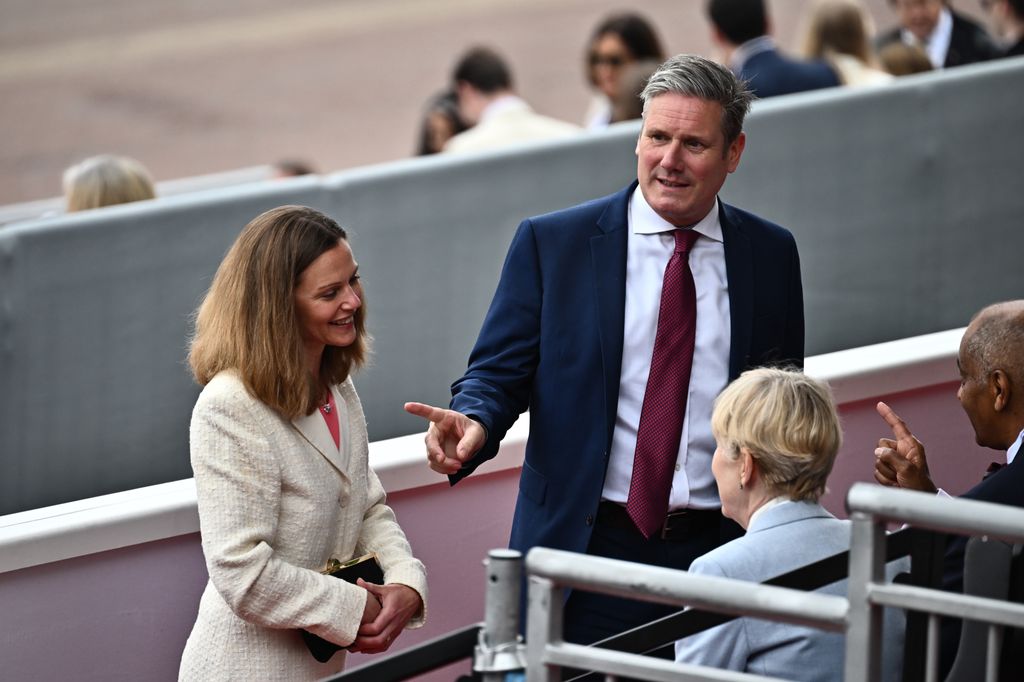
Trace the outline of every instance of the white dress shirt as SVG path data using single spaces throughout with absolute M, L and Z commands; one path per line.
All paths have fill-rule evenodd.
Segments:
M 719 218 L 719 206 L 717 200 L 712 210 L 692 228 L 700 234 L 688 257 L 695 284 L 697 318 L 694 353 L 686 407 L 675 473 L 668 508 L 713 508 L 721 506 L 710 466 L 715 445 L 710 426 L 713 401 L 728 382 L 731 335 L 730 311 L 723 236 Z M 623 350 L 616 418 L 606 478 L 602 495 L 603 499 L 625 504 L 628 497 L 639 422 L 653 353 L 665 269 L 674 250 L 673 226 L 654 212 L 638 187 L 632 195 L 628 211 L 628 230 Z
M 936 26 L 926 41 L 922 43 L 913 33 L 906 29 L 901 29 L 901 38 L 904 43 L 913 46 L 921 47 L 926 53 L 935 70 L 943 68 L 950 44 L 953 24 L 952 16 L 948 8 L 944 7 L 941 11 Z
M 1024 430 L 1022 430 L 1015 441 L 1008 450 L 1006 456 L 1007 464 L 1011 464 L 1014 460 L 1021 447 L 1022 443 L 1024 440 Z

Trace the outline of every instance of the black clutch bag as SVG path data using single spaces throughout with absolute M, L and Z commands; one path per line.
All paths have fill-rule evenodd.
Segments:
M 383 584 L 384 576 L 375 554 L 370 553 L 343 563 L 335 559 L 331 559 L 322 573 L 333 576 L 354 584 L 360 578 L 369 583 Z M 341 647 L 307 631 L 303 630 L 301 634 L 309 650 L 315 659 L 322 663 L 327 662 Z

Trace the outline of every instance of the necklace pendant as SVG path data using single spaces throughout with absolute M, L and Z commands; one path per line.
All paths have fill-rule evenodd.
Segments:
M 331 407 L 330 403 L 326 403 L 326 404 L 320 406 L 321 411 L 325 414 L 330 414 L 332 408 Z

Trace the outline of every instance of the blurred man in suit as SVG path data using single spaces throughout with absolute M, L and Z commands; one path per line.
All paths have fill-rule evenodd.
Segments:
M 725 61 L 740 78 L 747 81 L 754 94 L 762 98 L 830 87 L 839 85 L 839 79 L 831 67 L 821 61 L 800 61 L 782 54 L 772 37 L 764 0 L 709 0 L 707 7 L 712 27 L 712 39 Z
M 936 69 L 957 66 L 997 58 L 1001 52 L 984 28 L 962 15 L 953 11 L 946 0 L 888 0 L 898 16 L 899 26 L 879 36 L 877 46 L 880 50 L 890 43 L 900 41 L 923 49 Z
M 802 366 L 804 351 L 803 303 L 798 255 L 793 236 L 783 228 L 719 201 L 718 193 L 729 174 L 737 168 L 746 141 L 741 127 L 752 96 L 727 68 L 702 57 L 681 54 L 662 65 L 645 86 L 643 125 L 637 145 L 637 180 L 615 194 L 523 222 L 512 241 L 494 298 L 464 376 L 453 383 L 450 410 L 410 402 L 405 409 L 431 421 L 426 438 L 429 466 L 456 483 L 496 454 L 502 437 L 523 411 L 530 409 L 530 432 L 509 545 L 522 552 L 541 546 L 683 569 L 696 557 L 739 534 L 740 529 L 720 514 L 720 502 L 710 467 L 715 445 L 710 429 L 711 405 L 719 392 L 746 368 L 773 363 Z M 588 643 L 665 615 L 672 608 L 575 591 L 566 605 L 565 626 L 569 641 Z

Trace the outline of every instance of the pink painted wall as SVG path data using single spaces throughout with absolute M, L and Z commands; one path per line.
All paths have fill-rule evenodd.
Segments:
M 198 609 L 199 598 L 207 578 L 197 533 L 0 574 L 0 678 L 7 680 L 49 680 L 72 679 L 117 682 L 176 679 L 179 658 Z
M 490 549 L 507 547 L 518 484 L 519 469 L 468 477 L 453 487 L 444 479 L 437 485 L 390 494 L 389 501 L 410 541 L 415 555 L 423 561 L 427 570 L 429 591 L 428 622 L 422 629 L 406 631 L 397 642 L 395 650 L 443 635 L 463 626 L 482 621 L 484 616 L 485 572 L 483 561 Z M 422 682 L 450 682 L 460 675 L 470 673 L 470 660 L 415 678 Z M 373 657 L 357 654 L 349 658 L 347 669 L 370 662 Z
M 45 680 L 68 679 L 103 682 L 176 679 L 180 655 L 193 624 L 207 576 L 198 533 L 0 574 L 0 680 Z M 446 482 L 424 488 L 394 493 L 388 498 L 417 555 L 427 566 L 430 593 L 428 623 L 422 628 L 405 632 L 395 645 L 395 651 L 483 619 L 485 574 L 482 562 L 490 549 L 507 547 L 519 471 L 515 470 L 471 477 L 451 489 Z M 470 660 L 417 678 L 426 682 L 448 682 L 470 670 Z M 349 668 L 370 662 L 371 656 L 352 655 Z
M 962 494 L 980 480 L 988 464 L 1004 457 L 1002 453 L 977 446 L 974 441 L 973 430 L 956 397 L 957 381 L 916 390 L 898 393 L 841 405 L 840 410 L 845 441 L 836 462 L 823 503 L 838 516 L 846 518 L 845 498 L 848 488 L 856 481 L 874 482 L 874 453 L 879 437 L 891 437 L 891 431 L 877 414 L 874 407 L 879 400 L 887 402 L 904 420 L 915 435 L 924 443 L 933 481 L 952 495 Z
M 174 680 L 180 654 L 193 622 L 206 575 L 198 533 L 3 574 L 0 574 L 0 678 L 13 680 L 74 679 L 86 681 Z M 395 651 L 483 619 L 485 578 L 483 560 L 490 549 L 506 546 L 517 487 L 518 469 L 470 477 L 452 489 L 444 480 L 424 488 L 395 492 L 389 499 L 417 554 L 427 566 L 430 589 L 430 609 L 426 627 L 402 634 Z M 956 383 L 951 383 L 883 397 L 903 417 L 927 447 L 933 478 L 951 494 L 961 493 L 979 479 L 988 462 L 1002 455 L 975 446 L 970 426 L 955 397 Z M 841 405 L 845 439 L 824 504 L 843 517 L 846 490 L 855 481 L 872 481 L 874 446 L 887 429 L 874 410 L 875 398 Z M 426 682 L 448 682 L 470 670 L 469 660 L 417 678 Z M 349 661 L 350 668 L 370 663 L 371 657 L 355 654 Z

